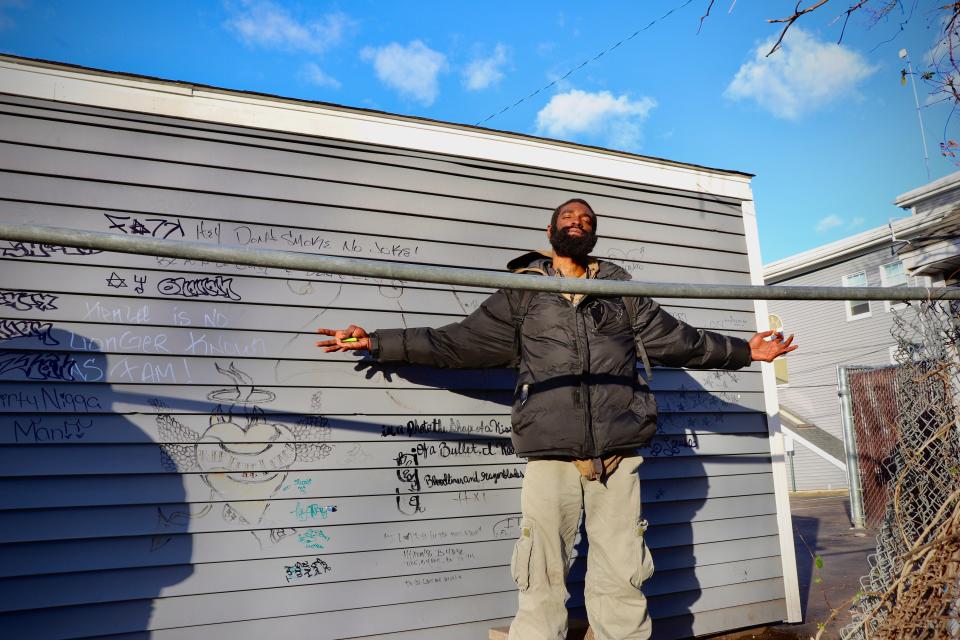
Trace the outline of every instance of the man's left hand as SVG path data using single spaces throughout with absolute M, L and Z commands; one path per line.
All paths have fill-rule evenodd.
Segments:
M 797 345 L 791 345 L 794 336 L 791 334 L 786 340 L 782 333 L 772 330 L 756 333 L 749 341 L 753 361 L 758 361 L 771 362 L 776 358 L 797 349 Z

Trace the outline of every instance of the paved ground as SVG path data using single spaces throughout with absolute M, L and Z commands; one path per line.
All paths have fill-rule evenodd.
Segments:
M 795 495 L 791 499 L 801 599 L 804 614 L 802 623 L 789 625 L 785 624 L 713 637 L 713 640 L 755 639 L 759 640 L 806 639 L 816 635 L 819 623 L 826 621 L 830 614 L 830 607 L 841 607 L 845 613 L 827 628 L 823 638 L 839 638 L 839 629 L 850 620 L 846 612 L 849 601 L 860 588 L 859 579 L 868 571 L 867 556 L 876 550 L 875 531 L 859 531 L 851 529 L 849 514 L 849 501 L 846 495 Z M 814 559 L 807 547 L 823 559 L 823 568 L 818 572 L 823 581 L 815 583 L 816 572 Z

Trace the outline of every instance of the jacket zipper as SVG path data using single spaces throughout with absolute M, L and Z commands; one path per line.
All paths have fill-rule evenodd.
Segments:
M 589 386 L 586 381 L 586 377 L 589 373 L 589 340 L 587 334 L 589 330 L 586 318 L 580 310 L 580 304 L 573 308 L 575 316 L 575 324 L 578 335 L 578 353 L 581 360 L 581 379 L 579 392 L 584 419 L 584 428 L 590 439 L 590 448 L 584 453 L 592 458 L 597 449 L 597 441 L 592 421 L 592 411 Z M 581 321 L 583 328 L 583 333 L 581 336 Z M 580 303 L 584 301 L 581 298 Z
M 584 429 L 589 438 L 590 450 L 582 452 L 595 459 L 594 454 L 597 450 L 597 442 L 593 425 L 589 389 L 585 377 L 589 372 L 589 350 L 587 334 L 589 330 L 586 319 L 579 309 L 587 296 L 582 296 L 575 306 L 572 301 L 561 295 L 570 305 L 574 314 L 574 324 L 577 335 L 577 349 L 581 367 L 581 379 L 579 391 L 580 403 L 584 420 Z M 581 320 L 583 324 L 583 332 L 581 335 Z M 562 271 L 558 276 L 563 277 Z

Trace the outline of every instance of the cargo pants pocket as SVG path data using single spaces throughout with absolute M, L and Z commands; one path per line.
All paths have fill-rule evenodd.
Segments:
M 520 591 L 525 591 L 529 588 L 533 543 L 534 528 L 532 522 L 525 520 L 521 524 L 521 530 L 520 535 L 514 547 L 510 566 L 511 570 L 511 574 Z
M 650 550 L 645 542 L 645 533 L 648 527 L 648 522 L 641 518 L 637 523 L 635 528 L 634 543 L 634 556 L 633 560 L 636 564 L 635 569 L 630 582 L 635 588 L 639 589 L 643 583 L 653 575 L 655 569 L 654 564 Z

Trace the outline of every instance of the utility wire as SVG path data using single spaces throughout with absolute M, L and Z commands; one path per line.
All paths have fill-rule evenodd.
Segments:
M 675 12 L 685 7 L 693 2 L 693 0 L 686 0 L 685 2 L 671 9 L 661 16 L 653 20 L 645 26 L 619 41 L 603 50 L 591 58 L 584 61 L 564 74 L 526 96 L 521 98 L 515 102 L 492 114 L 474 125 L 479 126 L 513 108 L 564 80 L 580 69 L 593 62 L 631 40 L 657 23 L 665 19 Z
M 822 363 L 815 367 L 801 370 L 793 371 L 790 370 L 788 364 L 788 376 L 792 377 L 822 371 L 824 367 L 832 366 L 844 363 L 849 363 L 849 357 L 835 362 Z M 856 354 L 859 358 L 889 351 L 889 347 L 888 347 Z M 879 365 L 862 365 L 865 366 L 881 366 Z M 891 365 L 883 365 L 887 367 Z M 896 345 L 890 345 L 891 347 Z

